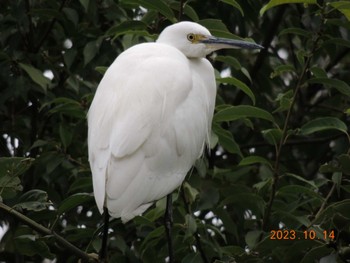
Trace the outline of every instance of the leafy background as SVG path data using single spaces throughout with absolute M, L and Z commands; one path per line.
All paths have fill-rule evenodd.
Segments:
M 192 20 L 204 25 L 216 36 L 251 38 L 265 47 L 263 51 L 227 50 L 209 56 L 217 71 L 218 93 L 214 120 L 211 153 L 199 160 L 181 188 L 174 192 L 174 227 L 172 235 L 176 262 L 350 262 L 350 158 L 349 154 L 350 40 L 350 2 L 323 0 L 223 0 L 219 1 L 123 0 L 83 0 L 77 1 L 1 0 L 0 5 L 0 123 L 0 223 L 4 232 L 0 245 L 0 262 L 41 262 L 45 259 L 55 262 L 77 262 L 78 258 L 91 261 L 100 248 L 103 220 L 93 201 L 91 176 L 87 158 L 86 129 L 86 114 L 97 86 L 105 70 L 122 51 L 137 43 L 154 40 L 164 27 L 179 20 Z M 163 220 L 165 200 L 160 200 L 142 216 L 123 226 L 118 219 L 111 222 L 108 252 L 109 262 L 164 262 L 168 255 Z M 279 235 L 272 239 L 272 231 L 279 231 Z M 294 230 L 297 238 L 291 238 Z

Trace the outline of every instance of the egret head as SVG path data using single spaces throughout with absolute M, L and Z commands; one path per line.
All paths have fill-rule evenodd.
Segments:
M 163 30 L 157 40 L 158 43 L 162 43 L 170 45 L 175 47 L 184 53 L 187 57 L 191 58 L 200 57 L 204 57 L 212 52 L 220 49 L 229 48 L 263 49 L 263 47 L 257 44 L 250 42 L 239 40 L 229 39 L 223 38 L 219 38 L 212 36 L 208 29 L 196 23 L 192 22 L 180 22 L 167 27 Z

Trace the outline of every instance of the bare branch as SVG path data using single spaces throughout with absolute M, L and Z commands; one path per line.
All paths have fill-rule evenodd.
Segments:
M 58 243 L 59 243 L 72 252 L 78 257 L 87 262 L 98 262 L 97 259 L 97 255 L 93 254 L 88 254 L 78 248 L 59 235 L 55 232 L 47 228 L 31 219 L 27 217 L 21 213 L 6 205 L 2 202 L 0 202 L 0 209 L 6 210 L 5 211 L 9 214 L 10 214 L 14 216 L 29 226 L 42 234 L 47 235 L 53 235 Z

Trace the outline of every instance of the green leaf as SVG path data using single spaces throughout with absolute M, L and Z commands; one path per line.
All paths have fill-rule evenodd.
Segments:
M 217 202 L 218 203 L 220 198 L 218 190 L 212 187 L 210 188 L 202 188 L 201 192 L 199 193 L 200 197 L 198 202 L 198 206 L 195 208 L 201 210 L 212 209 L 217 206 Z
M 104 75 L 108 68 L 109 67 L 99 66 L 94 68 L 96 69 L 95 70 L 103 75 Z
M 289 185 L 281 187 L 278 191 L 277 190 L 276 196 L 282 197 L 286 194 L 297 195 L 307 195 L 311 197 L 313 197 L 320 200 L 324 200 L 323 199 L 318 193 L 317 194 L 314 190 L 304 186 L 296 185 Z
M 322 173 L 330 173 L 341 172 L 342 170 L 338 162 L 334 161 L 331 161 L 321 165 L 319 169 L 319 172 Z
M 193 235 L 197 230 L 197 224 L 195 218 L 190 214 L 186 214 L 185 217 L 186 232 L 187 232 L 186 234 L 188 237 Z
M 223 253 L 228 255 L 235 256 L 237 255 L 238 256 L 245 253 L 245 251 L 242 247 L 230 245 L 231 246 L 225 246 L 221 247 L 221 249 L 223 252 Z
M 169 4 L 162 0 L 125 0 L 121 2 L 124 2 L 128 4 L 135 4 L 139 6 L 141 6 L 147 9 L 156 11 L 163 15 L 165 17 L 170 21 L 174 23 L 177 21 L 177 20 L 172 10 L 169 6 Z
M 103 39 L 98 39 L 96 40 L 95 40 L 88 42 L 84 48 L 83 52 L 84 60 L 84 66 L 86 66 L 97 54 L 100 48 L 100 47 L 102 40 Z
M 237 1 L 233 0 L 219 0 L 230 5 L 234 7 L 239 10 L 242 16 L 244 17 L 244 13 L 243 10 Z
M 257 163 L 266 165 L 272 168 L 272 166 L 270 162 L 266 159 L 260 156 L 249 156 L 242 159 L 239 164 L 240 166 L 244 166 L 248 165 L 255 164 Z
M 314 182 L 315 181 L 308 180 L 298 175 L 291 173 L 286 173 L 285 176 L 294 178 L 295 179 L 296 179 L 301 182 L 305 183 L 309 185 L 315 189 L 319 189 L 318 188 Z
M 350 156 L 347 154 L 342 154 L 338 156 L 337 155 L 336 160 L 332 160 L 322 165 L 321 164 L 319 171 L 322 173 L 342 173 L 349 174 L 350 172 Z
M 300 3 L 301 4 L 317 4 L 317 0 L 270 0 L 266 5 L 261 8 L 260 12 L 260 16 L 261 16 L 268 10 L 276 6 L 284 4 Z
M 308 55 L 306 51 L 302 49 L 301 49 L 297 51 L 296 52 L 297 59 L 300 65 L 303 66 L 304 66 L 305 62 L 305 59 Z
M 197 22 L 199 19 L 199 17 L 197 13 L 189 4 L 189 2 L 184 2 L 183 6 L 183 10 L 182 10 L 184 15 L 188 16 L 188 17 L 190 20 L 191 21 Z M 179 12 L 180 10 L 180 6 L 179 2 L 177 2 L 173 1 L 175 2 L 170 2 L 170 5 L 171 9 L 175 10 Z
M 295 69 L 293 65 L 289 64 L 285 65 L 279 65 L 275 67 L 273 72 L 270 74 L 270 78 L 272 78 L 272 79 L 283 74 L 284 74 L 288 72 L 295 72 Z
M 202 263 L 203 261 L 201 255 L 197 252 L 190 252 L 192 253 L 188 253 L 182 260 L 181 263 Z
M 248 232 L 245 237 L 245 241 L 249 248 L 253 250 L 256 245 L 257 245 L 261 238 L 263 234 L 263 231 L 259 230 L 253 230 Z
M 51 83 L 51 81 L 43 75 L 43 72 L 37 69 L 30 65 L 22 63 L 19 63 L 19 65 L 29 76 L 32 80 L 40 86 L 46 94 L 47 88 Z
M 343 112 L 348 116 L 350 116 L 350 108 L 348 108 Z
M 65 149 L 71 144 L 73 137 L 73 133 L 71 129 L 66 125 L 68 124 L 62 123 L 59 126 L 59 133 L 61 141 Z
M 35 148 L 44 146 L 48 144 L 48 142 L 44 140 L 39 140 L 41 139 L 37 140 L 36 140 L 30 148 L 30 150 L 34 149 Z
M 77 207 L 77 206 L 82 204 L 93 200 L 93 196 L 91 194 L 87 193 L 78 193 L 73 195 L 72 195 L 67 198 L 61 202 L 57 212 L 58 214 L 59 215 L 60 215 L 68 211 L 73 208 Z
M 290 224 L 288 225 L 294 224 L 298 226 L 301 225 L 307 227 L 310 225 L 310 220 L 306 217 L 308 216 L 298 216 L 294 215 L 289 209 L 286 211 L 281 210 L 275 211 L 275 216 L 280 220 L 283 222 L 287 222 Z
M 306 252 L 300 263 L 306 263 L 319 261 L 322 258 L 335 252 L 334 251 L 333 248 L 331 248 L 326 244 L 320 246 L 311 248 L 310 250 Z
M 15 209 L 20 210 L 27 209 L 25 210 L 36 211 L 41 211 L 47 209 L 49 205 L 53 204 L 52 203 L 48 201 L 48 195 L 45 191 L 38 189 L 32 189 L 22 195 L 19 200 L 19 203 L 18 203 L 12 207 Z
M 21 157 L 1 157 L 0 160 L 0 201 L 3 201 L 4 199 L 13 198 L 18 191 L 22 191 L 23 188 L 20 181 L 19 176 L 25 172 L 31 165 L 34 159 Z
M 163 197 L 163 198 L 157 201 L 155 206 L 154 208 L 147 211 L 142 217 L 137 217 L 150 222 L 154 222 L 159 218 L 163 216 L 164 216 L 164 212 L 166 208 L 167 197 Z M 174 202 L 174 199 L 173 200 Z
M 217 78 L 216 80 L 220 83 L 229 84 L 234 86 L 238 88 L 242 91 L 252 100 L 252 101 L 254 105 L 256 100 L 254 95 L 250 88 L 244 83 L 237 79 L 233 77 L 227 77 L 225 78 Z
M 70 98 L 60 97 L 58 97 L 47 103 L 43 104 L 40 110 L 42 110 L 47 107 L 50 108 L 49 113 L 51 114 L 60 113 L 71 117 L 75 117 L 81 119 L 85 119 L 86 117 L 86 113 L 80 102 Z
M 188 182 L 184 182 L 183 185 L 183 189 L 186 200 L 189 204 L 192 204 L 196 199 L 199 193 L 199 191 L 191 186 Z
M 127 20 L 129 21 L 123 21 L 122 23 L 115 25 L 108 29 L 106 33 L 104 34 L 107 36 L 112 36 L 115 38 L 121 35 L 126 34 L 135 34 L 135 32 L 143 32 L 148 34 L 147 29 L 147 25 L 144 23 L 140 21 L 136 21 L 132 20 L 133 21 Z
M 345 82 L 337 79 L 323 78 L 313 78 L 308 80 L 309 83 L 315 83 L 329 86 L 336 89 L 337 90 L 341 93 L 349 97 L 350 97 L 350 86 Z
M 310 121 L 302 126 L 300 130 L 300 135 L 309 135 L 318 132 L 326 130 L 337 130 L 342 132 L 346 134 L 347 136 L 347 128 L 346 124 L 339 119 L 334 117 L 321 117 Z
M 9 174 L 7 175 L 16 176 L 21 175 L 29 169 L 34 159 L 30 158 L 20 157 L 0 157 L 0 175 Z
M 186 2 L 183 8 L 183 10 L 184 14 L 188 16 L 192 21 L 197 22 L 199 19 L 199 17 L 196 11 L 190 6 L 188 2 Z M 178 3 L 175 4 L 178 6 Z
M 214 121 L 219 122 L 228 121 L 232 121 L 244 118 L 258 118 L 266 120 L 274 123 L 274 117 L 268 112 L 260 108 L 252 106 L 244 105 L 241 105 L 237 106 L 232 106 L 222 110 L 216 113 L 214 117 Z
M 89 4 L 90 0 L 80 0 L 81 5 L 84 7 L 86 13 L 87 11 L 88 13 L 89 8 Z
M 76 26 L 78 25 L 79 21 L 79 16 L 77 12 L 77 11 L 72 8 L 68 8 L 66 7 L 61 10 L 65 13 L 65 14 L 68 20 L 69 20 Z
M 339 1 L 337 2 L 333 2 L 329 3 L 331 6 L 335 8 L 342 13 L 343 13 L 346 18 L 350 21 L 350 5 L 349 1 Z
M 282 30 L 279 34 L 279 36 L 282 36 L 286 34 L 289 34 L 302 36 L 308 38 L 310 37 L 312 33 L 309 31 L 304 29 L 292 27 L 293 28 L 286 28 Z
M 323 41 L 323 46 L 325 46 L 331 44 L 337 46 L 341 46 L 345 47 L 350 48 L 350 41 L 345 39 L 339 38 L 332 38 L 328 40 L 324 42 Z
M 32 257 L 36 255 L 40 255 L 43 258 L 53 259 L 56 256 L 50 252 L 49 248 L 46 244 L 46 243 L 36 238 L 36 236 L 32 235 L 22 235 L 14 238 L 15 248 L 16 246 L 16 251 L 21 254 Z
M 332 176 L 332 180 L 333 182 L 336 186 L 337 191 L 338 195 L 338 197 L 340 196 L 340 192 L 342 179 L 343 175 L 341 172 L 334 172 Z
M 348 154 L 342 154 L 337 157 L 337 158 L 343 173 L 348 174 L 350 174 L 350 155 Z
M 80 177 L 76 178 L 72 184 L 71 184 L 69 188 L 68 193 L 72 193 L 80 191 L 83 192 L 87 192 L 92 191 L 92 177 L 90 176 L 86 177 Z
M 279 107 L 273 112 L 280 112 L 285 111 L 289 109 L 291 105 L 293 96 L 294 95 L 294 91 L 293 90 L 289 90 L 283 93 L 280 93 L 278 94 L 276 99 L 274 100 L 277 102 L 279 102 Z
M 38 9 L 36 8 L 31 8 L 28 13 L 33 16 L 37 16 L 41 18 L 41 19 L 45 19 L 49 20 L 53 18 L 60 19 L 62 18 L 62 16 L 61 12 L 55 9 L 47 8 L 42 8 Z
M 215 56 L 215 61 L 219 61 L 224 63 L 232 67 L 237 70 L 240 70 L 242 67 L 239 61 L 235 58 L 231 56 L 217 56 L 216 58 Z
M 327 74 L 324 69 L 315 66 L 315 67 L 310 68 L 310 70 L 315 77 L 316 78 L 327 78 Z
M 202 19 L 204 20 L 199 20 L 198 23 L 207 28 L 211 33 L 213 35 L 217 37 L 224 37 L 228 38 L 241 39 L 241 38 L 231 33 L 226 26 L 222 21 L 223 20 L 215 19 Z
M 282 130 L 278 129 L 268 129 L 261 131 L 261 132 L 265 140 L 270 144 L 277 146 L 280 141 L 282 137 Z
M 142 241 L 141 250 L 143 250 L 147 248 L 147 247 L 152 245 L 152 241 L 158 241 L 162 238 L 163 238 L 165 234 L 165 230 L 164 226 L 160 226 L 156 228 L 149 233 L 147 235 L 143 242 Z
M 318 224 L 322 223 L 320 222 L 325 222 L 334 217 L 334 215 L 338 213 L 342 216 L 350 220 L 350 199 L 345 199 L 331 204 L 322 211 L 317 218 L 316 222 L 315 220 L 315 225 Z
M 18 176 L 10 176 L 6 174 L 0 174 L 0 199 L 1 203 L 4 199 L 8 199 L 14 197 L 18 191 L 22 191 L 23 189 L 21 182 Z
M 214 123 L 213 126 L 213 132 L 218 136 L 219 144 L 227 151 L 233 154 L 237 154 L 242 157 L 242 154 L 240 150 L 239 146 L 234 139 L 234 138 L 231 132 L 227 130 L 224 129 L 217 124 Z

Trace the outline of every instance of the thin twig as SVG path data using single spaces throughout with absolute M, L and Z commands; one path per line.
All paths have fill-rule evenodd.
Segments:
M 78 257 L 85 261 L 90 262 L 97 262 L 97 256 L 94 254 L 88 254 L 78 248 L 59 235 L 55 232 L 49 229 L 29 218 L 17 211 L 1 202 L 0 203 L 0 209 L 4 210 L 8 213 L 14 216 L 37 231 L 45 235 L 53 235 L 58 243 L 59 243 L 72 252 Z
M 57 20 L 55 17 L 51 20 L 51 21 L 46 31 L 41 39 L 38 43 L 33 49 L 33 53 L 37 53 L 45 41 L 46 39 L 49 35 L 53 27 Z M 61 12 L 67 1 L 68 0 L 62 0 L 60 7 L 59 6 L 58 12 Z
M 32 46 L 32 42 L 30 38 L 31 35 L 32 37 L 33 31 L 33 27 L 32 18 L 30 14 L 30 5 L 29 0 L 27 0 L 23 3 L 25 3 L 26 14 L 27 16 L 29 27 L 29 31 L 26 35 L 25 33 L 25 39 L 24 39 L 26 43 L 28 50 L 31 51 Z
M 336 183 L 333 183 L 332 187 L 326 197 L 321 206 L 317 212 L 314 218 L 310 223 L 308 227 L 309 229 L 318 219 L 318 218 L 325 208 L 327 203 L 328 203 L 328 201 L 333 194 L 334 190 L 335 192 L 336 187 Z
M 180 0 L 180 4 L 178 18 L 179 21 L 182 21 L 183 10 L 184 4 L 184 0 Z
M 268 27 L 269 29 L 264 36 L 264 38 L 261 45 L 264 47 L 258 54 L 254 64 L 252 68 L 249 73 L 249 74 L 252 78 L 251 82 L 254 84 L 256 79 L 258 75 L 258 72 L 264 63 L 264 62 L 268 55 L 268 50 L 270 46 L 273 39 L 276 35 L 277 30 L 280 24 L 283 19 L 285 10 L 287 9 L 287 5 L 283 5 L 279 7 L 278 7 L 276 13 Z M 237 105 L 241 104 L 245 96 L 245 94 L 243 91 L 239 90 L 233 102 L 233 105 Z M 251 87 L 254 88 L 254 86 Z
M 271 189 L 270 196 L 266 210 L 264 214 L 262 227 L 266 232 L 268 224 L 271 211 L 275 196 L 280 175 L 280 161 L 282 149 L 285 143 L 287 136 L 288 128 L 292 112 L 301 88 L 304 82 L 303 81 L 306 74 L 309 68 L 313 53 L 316 51 L 318 42 L 320 38 L 319 34 L 313 44 L 313 46 L 309 55 L 306 60 L 302 71 L 297 83 L 293 96 L 290 106 L 287 112 L 286 118 L 284 124 L 280 141 L 278 145 L 274 167 L 274 175 L 272 184 Z

